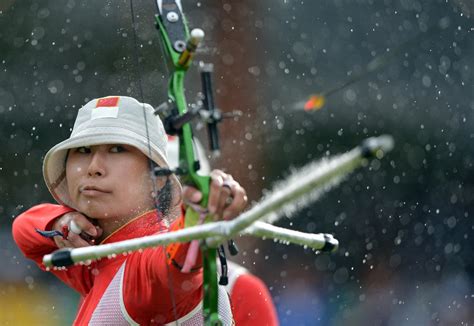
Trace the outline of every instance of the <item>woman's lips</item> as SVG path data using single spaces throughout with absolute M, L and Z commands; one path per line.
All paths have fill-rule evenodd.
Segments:
M 111 192 L 99 187 L 93 186 L 84 186 L 79 188 L 79 190 L 82 195 L 87 196 L 97 196 L 109 193 Z

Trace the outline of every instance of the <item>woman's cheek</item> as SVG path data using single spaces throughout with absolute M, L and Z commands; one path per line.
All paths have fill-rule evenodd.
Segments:
M 82 171 L 82 167 L 77 167 L 71 166 L 66 169 L 66 178 L 68 189 L 69 192 L 71 197 L 75 197 L 77 195 L 78 189 L 78 185 L 77 187 L 78 180 Z

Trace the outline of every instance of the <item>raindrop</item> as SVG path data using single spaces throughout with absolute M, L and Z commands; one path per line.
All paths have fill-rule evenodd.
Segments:
M 43 19 L 49 17 L 50 13 L 49 9 L 47 8 L 43 8 L 39 10 L 37 16 L 38 18 Z
M 357 95 L 355 91 L 353 89 L 349 88 L 344 93 L 344 94 L 343 98 L 346 103 L 350 105 L 354 105 L 356 103 L 357 99 Z
M 257 66 L 251 66 L 253 67 L 249 67 L 248 71 L 250 71 L 248 72 L 254 76 L 259 76 L 261 71 L 260 72 L 260 68 Z
M 447 219 L 446 223 L 448 226 L 448 227 L 452 229 L 453 228 L 456 226 L 457 221 L 456 217 L 452 216 Z
M 333 279 L 335 283 L 340 284 L 344 283 L 348 280 L 349 274 L 347 268 L 343 267 L 342 267 L 338 269 L 337 269 L 333 276 Z
M 422 78 L 422 82 L 423 86 L 427 87 L 427 88 L 431 86 L 431 79 L 428 75 L 424 75 Z

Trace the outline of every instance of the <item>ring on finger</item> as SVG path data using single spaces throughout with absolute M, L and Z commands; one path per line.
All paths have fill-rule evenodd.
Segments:
M 228 188 L 231 192 L 232 190 L 232 185 L 236 183 L 235 182 L 234 180 L 224 180 L 223 185 L 222 183 L 222 187 Z

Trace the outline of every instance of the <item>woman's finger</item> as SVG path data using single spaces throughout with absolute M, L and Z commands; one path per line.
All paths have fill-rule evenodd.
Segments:
M 67 242 L 69 242 L 70 246 L 74 248 L 90 246 L 91 244 L 85 240 L 78 234 L 71 232 L 70 232 L 67 239 Z
M 61 237 L 60 236 L 56 236 L 53 238 L 56 245 L 59 249 L 65 248 L 66 246 L 65 240 Z
M 219 170 L 213 170 L 211 173 L 211 180 L 209 196 L 208 205 L 209 212 L 212 214 L 215 214 L 219 205 L 222 187 L 223 183 L 224 183 L 223 172 Z
M 232 219 L 236 217 L 244 210 L 248 203 L 248 198 L 245 190 L 238 182 L 234 181 L 235 182 L 230 183 L 231 193 L 231 199 L 232 199 L 229 203 L 225 208 L 223 212 L 223 216 L 224 220 L 228 220 Z
M 189 186 L 184 186 L 183 189 L 183 197 L 185 200 L 196 204 L 200 202 L 202 198 L 202 194 L 200 191 L 193 187 Z
M 81 234 L 83 231 L 92 237 L 98 237 L 98 230 L 94 224 L 84 215 L 80 213 L 76 212 L 73 212 L 69 214 L 72 214 L 71 218 L 68 224 L 69 224 L 69 230 L 73 233 L 77 234 Z
M 221 188 L 220 190 L 220 194 L 215 214 L 219 220 L 223 218 L 224 211 L 226 208 L 232 201 L 233 200 L 232 191 L 230 187 L 224 184 Z
M 91 220 L 84 215 L 78 212 L 69 212 L 60 217 L 52 228 L 63 233 L 63 237 L 54 237 L 54 240 L 58 248 L 66 248 L 64 247 L 73 248 L 94 245 L 96 240 L 101 236 L 103 232 L 101 228 L 93 224 Z

